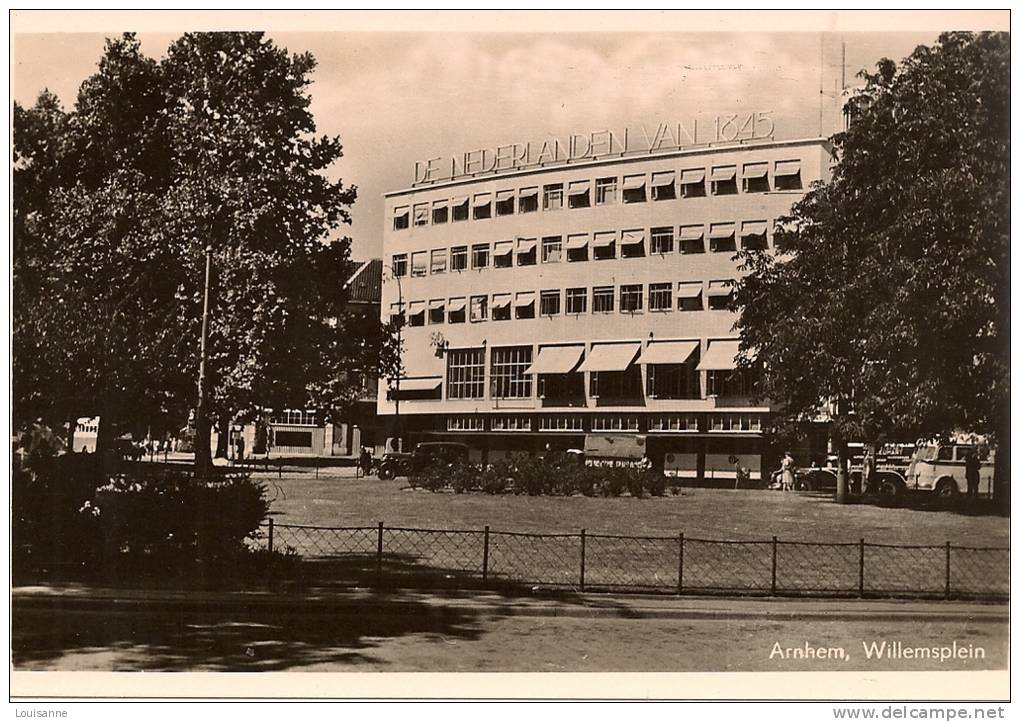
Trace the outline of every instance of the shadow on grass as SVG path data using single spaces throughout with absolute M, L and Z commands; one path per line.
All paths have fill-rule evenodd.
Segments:
M 894 497 L 886 497 L 878 495 L 848 495 L 848 504 L 870 506 L 884 508 L 946 513 L 972 517 L 1009 517 L 1009 512 L 1000 504 L 988 498 L 972 499 L 962 496 L 948 499 L 940 497 L 929 491 L 909 491 Z M 799 494 L 835 504 L 835 492 L 798 492 Z

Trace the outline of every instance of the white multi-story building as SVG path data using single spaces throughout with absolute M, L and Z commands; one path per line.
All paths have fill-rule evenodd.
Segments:
M 748 378 L 736 366 L 735 314 L 728 308 L 732 282 L 739 277 L 737 250 L 772 246 L 776 224 L 814 181 L 828 177 L 832 150 L 824 138 L 773 140 L 770 121 L 768 137 L 664 147 L 664 142 L 636 151 L 608 131 L 541 146 L 544 156 L 521 144 L 468 153 L 444 166 L 438 158 L 416 165 L 414 186 L 385 195 L 383 315 L 405 314 L 402 378 L 379 380 L 378 412 L 391 418 L 398 413 L 400 433 L 409 441 L 448 439 L 467 442 L 480 457 L 583 446 L 585 434 L 604 432 L 645 434 L 647 455 L 673 473 L 696 478 L 733 476 L 732 454 L 756 474 L 762 469 L 762 430 L 769 407 L 752 403 Z

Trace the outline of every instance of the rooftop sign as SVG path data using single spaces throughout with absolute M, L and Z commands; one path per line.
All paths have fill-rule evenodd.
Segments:
M 625 128 L 621 131 L 599 130 L 581 134 L 571 134 L 564 138 L 553 137 L 541 142 L 518 142 L 467 151 L 457 156 L 431 158 L 414 162 L 414 185 L 546 166 L 632 154 L 676 151 L 685 147 L 713 143 L 771 139 L 774 134 L 773 110 L 717 115 L 708 124 L 692 119 L 675 123 L 660 123 L 654 127 Z

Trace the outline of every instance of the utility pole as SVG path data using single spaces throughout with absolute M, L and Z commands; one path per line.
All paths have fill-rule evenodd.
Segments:
M 400 378 L 403 372 L 402 355 L 402 331 L 405 315 L 400 277 L 394 273 L 391 266 L 390 271 L 390 278 L 396 282 L 398 290 L 398 300 L 399 318 L 396 329 L 397 333 L 397 360 L 393 391 L 395 410 L 394 432 L 396 437 L 397 451 L 402 453 L 403 449 L 400 425 Z
M 195 423 L 196 427 L 196 441 L 195 445 L 196 461 L 196 470 L 203 476 L 208 470 L 208 464 L 211 454 L 208 425 L 205 423 L 207 414 L 205 394 L 205 386 L 209 305 L 209 297 L 211 270 L 212 246 L 208 244 L 205 249 L 205 274 L 203 308 L 201 329 L 200 358 L 198 385 L 198 398 Z M 204 430 L 205 438 L 200 441 L 199 436 Z

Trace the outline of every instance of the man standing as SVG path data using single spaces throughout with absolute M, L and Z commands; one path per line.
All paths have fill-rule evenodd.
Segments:
M 980 477 L 980 462 L 974 449 L 970 449 L 967 453 L 965 460 L 965 474 L 967 486 L 967 497 L 972 500 L 977 500 Z

